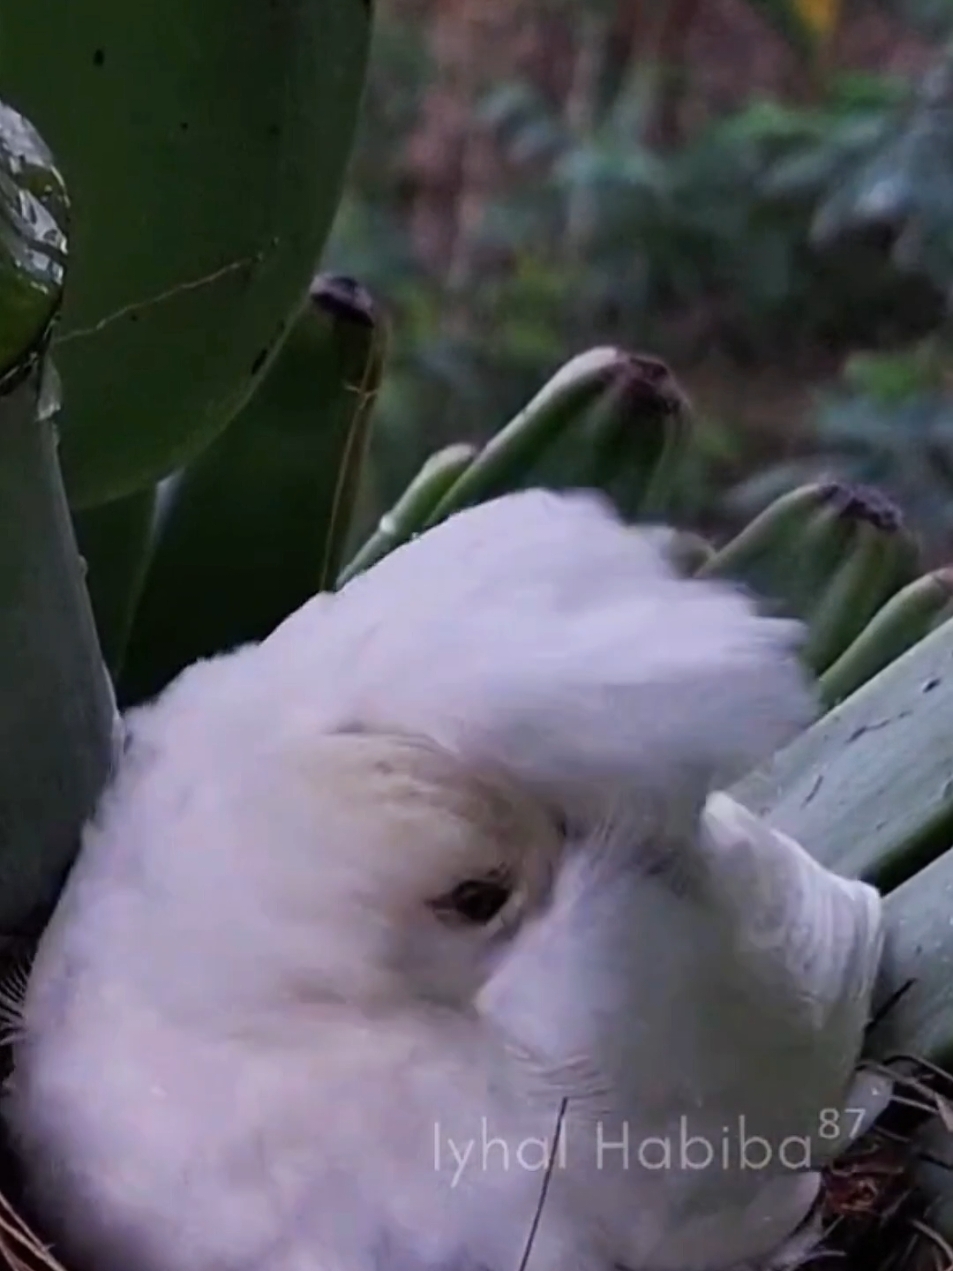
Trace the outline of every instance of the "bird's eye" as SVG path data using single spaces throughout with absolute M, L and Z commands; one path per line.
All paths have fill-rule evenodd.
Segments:
M 469 924 L 480 926 L 486 925 L 493 920 L 506 904 L 512 893 L 512 884 L 505 875 L 499 874 L 480 879 L 470 879 L 462 882 L 435 903 L 434 907 L 442 916 L 464 921 Z

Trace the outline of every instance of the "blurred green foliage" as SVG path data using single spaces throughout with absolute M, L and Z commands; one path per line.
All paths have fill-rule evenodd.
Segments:
M 818 386 L 816 417 L 803 420 L 805 437 L 792 462 L 790 437 L 777 438 L 786 466 L 759 476 L 760 487 L 725 488 L 752 462 L 723 402 L 701 429 L 675 501 L 690 518 L 732 518 L 812 464 L 894 487 L 935 537 L 953 533 L 953 478 L 945 469 L 946 390 L 918 387 L 885 402 L 848 379 L 840 388 L 830 380 L 857 352 L 898 354 L 945 335 L 953 283 L 953 66 L 943 44 L 953 30 L 953 5 L 935 0 L 869 4 L 936 42 L 933 71 L 919 78 L 823 67 L 786 96 L 762 93 L 673 137 L 657 136 L 660 95 L 676 92 L 647 55 L 613 63 L 606 34 L 612 6 L 565 5 L 577 44 L 594 48 L 587 102 L 570 109 L 529 78 L 493 79 L 472 104 L 472 129 L 492 144 L 505 178 L 492 186 L 448 265 L 428 263 L 415 245 L 412 229 L 414 186 L 402 157 L 441 72 L 424 23 L 380 9 L 361 136 L 327 258 L 331 268 L 356 275 L 389 304 L 395 334 L 372 441 L 375 499 L 391 504 L 429 452 L 447 442 L 485 439 L 519 408 L 566 357 L 595 343 L 615 342 L 660 353 L 691 386 L 692 369 L 717 356 L 739 381 L 767 366 Z M 704 425 L 706 401 L 694 401 Z M 765 433 L 783 426 L 765 418 Z
M 953 531 L 953 350 L 936 336 L 899 352 L 856 354 L 847 360 L 840 383 L 818 394 L 814 448 L 806 456 L 774 465 L 730 490 L 727 501 L 733 513 L 744 520 L 785 490 L 829 473 L 887 490 L 906 510 L 934 563 L 948 557 Z

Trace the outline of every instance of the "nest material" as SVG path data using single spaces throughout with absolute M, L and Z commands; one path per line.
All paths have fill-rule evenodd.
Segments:
M 825 1170 L 817 1208 L 822 1233 L 818 1244 L 800 1266 L 799 1271 L 932 1271 L 953 1271 L 953 1245 L 930 1221 L 939 1201 L 924 1185 L 924 1165 L 951 1172 L 951 1193 L 953 1193 L 953 1078 L 928 1061 L 912 1056 L 898 1054 L 877 1067 L 894 1082 L 892 1101 L 871 1128 Z M 926 1151 L 924 1143 L 938 1131 L 949 1145 L 949 1160 Z
M 5 1271 L 67 1271 L 50 1250 L 20 1216 L 10 1202 L 0 1192 L 0 1257 Z

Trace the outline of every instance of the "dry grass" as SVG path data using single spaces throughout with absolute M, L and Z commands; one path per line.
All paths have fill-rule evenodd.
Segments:
M 19 1215 L 11 1203 L 0 1192 L 0 1257 L 8 1271 L 39 1271 L 44 1268 L 48 1271 L 66 1271 L 49 1249 Z
M 819 1246 L 803 1264 L 801 1271 L 917 1271 L 953 1271 L 953 1251 L 947 1238 L 930 1223 L 939 1199 L 923 1187 L 923 1166 L 928 1164 L 950 1173 L 950 1191 L 953 1195 L 953 1159 L 946 1161 L 926 1151 L 923 1140 L 929 1131 L 940 1129 L 953 1147 L 953 1079 L 934 1065 L 913 1056 L 898 1055 L 877 1066 L 894 1081 L 893 1100 L 877 1122 L 826 1171 L 818 1208 L 824 1235 Z

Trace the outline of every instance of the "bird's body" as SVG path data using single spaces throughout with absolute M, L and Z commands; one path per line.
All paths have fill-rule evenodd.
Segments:
M 532 1229 L 528 1271 L 726 1271 L 745 1261 L 767 1265 L 808 1212 L 818 1181 L 793 1139 L 808 1140 L 812 1165 L 829 1150 L 827 1109 L 843 1118 L 881 948 L 879 899 L 870 887 L 836 878 L 713 789 L 775 747 L 811 717 L 791 624 L 759 617 L 748 599 L 726 587 L 676 577 L 659 533 L 627 530 L 595 499 L 528 492 L 462 513 L 393 554 L 335 596 L 316 597 L 263 643 L 189 669 L 153 704 L 129 716 L 129 746 L 93 823 L 32 970 L 6 1110 L 42 1217 L 83 1271 L 518 1271 Z M 764 1138 L 774 1155 L 767 1165 L 742 1165 L 740 1133 Z

